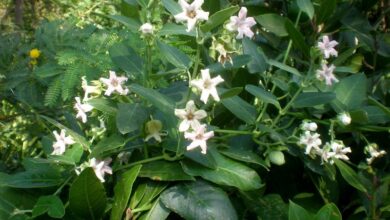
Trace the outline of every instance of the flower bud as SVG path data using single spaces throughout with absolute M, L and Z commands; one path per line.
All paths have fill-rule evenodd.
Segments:
M 285 162 L 284 154 L 280 151 L 271 151 L 268 155 L 268 157 L 271 162 L 272 163 L 276 165 L 282 166 Z
M 142 34 L 146 35 L 153 34 L 153 26 L 149 23 L 144 23 L 140 28 L 139 30 L 143 33 Z
M 351 122 L 351 118 L 349 114 L 350 113 L 344 112 L 340 114 L 339 114 L 337 118 L 338 118 L 339 122 L 344 125 L 349 125 Z

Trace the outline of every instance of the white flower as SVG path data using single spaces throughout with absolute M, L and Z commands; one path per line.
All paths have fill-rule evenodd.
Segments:
M 310 154 L 313 148 L 316 152 L 320 151 L 320 150 L 319 146 L 323 143 L 322 142 L 320 138 L 320 134 L 316 133 L 312 133 L 309 131 L 305 131 L 300 137 L 300 139 L 298 143 L 298 145 L 302 145 L 307 147 L 305 149 L 305 154 Z
M 82 87 L 84 91 L 85 94 L 84 95 L 83 101 L 85 101 L 89 99 L 89 94 L 100 94 L 101 92 L 101 91 L 98 86 L 89 86 L 85 76 L 83 76 L 82 79 Z
M 230 21 L 226 26 L 226 28 L 230 31 L 238 31 L 238 33 L 236 37 L 238 39 L 242 39 L 244 35 L 250 38 L 252 38 L 254 34 L 250 28 L 256 24 L 256 23 L 253 17 L 247 17 L 247 9 L 246 7 L 242 7 L 239 12 L 238 16 L 234 16 L 230 17 Z
M 351 148 L 349 147 L 345 147 L 345 146 L 342 141 L 332 141 L 331 143 L 327 142 L 324 147 L 323 154 L 323 160 L 332 164 L 334 163 L 334 159 L 349 160 L 348 156 L 345 154 L 350 153 L 351 153 Z
M 53 131 L 53 133 L 56 139 L 56 142 L 54 142 L 53 147 L 54 151 L 50 154 L 55 155 L 61 155 L 65 152 L 66 146 L 66 145 L 70 145 L 75 143 L 73 139 L 69 136 L 66 136 L 65 131 L 66 130 L 62 129 L 59 135 L 57 131 Z
M 339 80 L 334 76 L 333 72 L 335 68 L 334 64 L 333 66 L 332 64 L 329 68 L 326 64 L 322 64 L 322 70 L 317 70 L 317 78 L 320 80 L 324 80 L 325 78 L 326 85 L 332 85 L 333 82 L 338 82 Z
M 179 126 L 179 131 L 182 132 L 187 131 L 190 127 L 195 130 L 200 126 L 200 124 L 199 120 L 203 119 L 203 118 L 207 117 L 207 113 L 203 110 L 197 110 L 193 100 L 191 100 L 187 102 L 186 107 L 185 109 L 175 109 L 175 115 L 184 121 L 182 121 Z
M 153 26 L 149 23 L 144 23 L 140 28 L 139 30 L 143 33 L 142 34 L 146 35 L 151 34 L 153 34 Z
M 80 97 L 75 97 L 76 102 L 74 106 L 74 108 L 78 111 L 76 117 L 81 119 L 83 123 L 86 123 L 87 121 L 87 117 L 86 112 L 88 112 L 92 110 L 93 108 L 93 106 L 89 104 L 85 103 L 81 103 Z
M 101 182 L 105 182 L 104 177 L 106 172 L 107 173 L 112 175 L 112 168 L 109 166 L 107 166 L 111 163 L 112 159 L 110 158 L 103 160 L 105 161 L 100 161 L 94 158 L 92 158 L 89 162 L 89 166 L 92 167 L 97 177 Z
M 226 62 L 226 61 L 230 62 L 233 66 L 233 62 L 231 57 L 228 53 L 225 48 L 222 44 L 217 44 L 216 48 L 215 48 L 216 50 L 219 54 L 218 58 L 218 62 L 222 64 L 223 66 Z
M 100 82 L 101 80 L 107 87 L 107 91 L 106 89 L 105 95 L 109 96 L 113 93 L 112 92 L 116 91 L 120 94 L 122 95 L 126 95 L 128 93 L 128 89 L 126 88 L 122 88 L 122 84 L 128 80 L 128 78 L 123 76 L 117 77 L 115 72 L 113 71 L 109 71 L 110 75 L 111 76 L 107 79 L 108 78 L 100 78 Z
M 340 113 L 337 118 L 338 118 L 339 122 L 344 125 L 349 125 L 351 122 L 351 118 L 349 114 L 350 113 L 344 112 L 342 113 Z
M 316 123 L 315 122 L 305 121 L 301 124 L 301 129 L 307 131 L 316 131 L 318 127 Z
M 317 46 L 321 51 L 324 55 L 325 59 L 328 59 L 331 55 L 336 57 L 338 56 L 338 52 L 333 48 L 338 45 L 338 42 L 333 40 L 331 41 L 329 41 L 329 37 L 327 36 L 323 36 L 322 41 L 323 42 L 318 42 L 318 46 Z
M 184 137 L 189 140 L 193 140 L 191 144 L 187 146 L 187 150 L 191 150 L 199 146 L 201 148 L 201 152 L 202 154 L 206 154 L 207 150 L 207 145 L 206 141 L 210 138 L 214 136 L 214 132 L 212 131 L 205 133 L 206 127 L 206 125 L 200 125 L 197 129 L 192 132 L 185 132 Z
M 147 134 L 148 134 L 144 140 L 147 141 L 152 138 L 154 138 L 157 142 L 161 142 L 162 141 L 161 136 L 167 135 L 164 133 L 160 132 L 162 128 L 162 124 L 161 121 L 157 120 L 151 120 L 146 123 L 146 130 Z
M 369 144 L 369 145 L 365 147 L 365 151 L 370 157 L 366 159 L 366 160 L 368 164 L 372 164 L 373 161 L 377 158 L 379 158 L 386 154 L 386 151 L 382 150 L 378 151 L 378 145 L 374 143 L 373 144 Z
M 209 97 L 211 94 L 215 101 L 219 101 L 220 99 L 216 89 L 216 85 L 222 82 L 224 82 L 224 79 L 220 76 L 215 77 L 211 79 L 210 76 L 209 69 L 203 69 L 205 70 L 201 70 L 202 79 L 194 80 L 193 79 L 190 83 L 191 85 L 196 87 L 202 91 L 201 97 L 200 100 L 201 100 L 205 103 L 207 103 Z
M 190 4 L 189 4 L 184 0 L 179 0 L 179 3 L 183 11 L 183 12 L 180 13 L 174 16 L 176 20 L 176 22 L 187 22 L 187 30 L 185 31 L 189 32 L 195 27 L 197 20 L 204 21 L 208 20 L 209 12 L 206 12 L 201 9 L 201 7 L 204 1 L 202 0 L 195 0 Z

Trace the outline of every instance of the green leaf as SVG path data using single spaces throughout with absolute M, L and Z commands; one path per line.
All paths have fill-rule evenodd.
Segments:
M 39 197 L 38 201 L 35 205 L 32 211 L 32 217 L 34 218 L 43 214 L 47 212 L 50 217 L 57 218 L 62 218 L 65 214 L 65 208 L 62 202 L 58 196 L 50 195 L 48 196 L 43 196 Z
M 271 13 L 269 14 L 263 14 L 255 17 L 255 18 L 259 24 L 260 24 L 266 29 L 271 32 L 280 37 L 288 36 L 288 33 L 285 28 L 285 18 L 277 14 L 273 14 Z
M 312 0 L 297 0 L 297 4 L 300 10 L 304 12 L 308 15 L 310 19 L 313 19 L 314 13 L 314 7 L 311 1 Z
M 9 219 L 20 217 L 21 217 L 20 219 L 27 219 L 28 218 L 23 218 L 21 214 L 17 215 L 15 215 L 14 211 L 17 210 L 31 210 L 33 207 L 36 201 L 36 195 L 32 195 L 28 192 L 24 190 L 12 189 L 13 188 L 4 187 L 0 187 L 0 219 L 8 220 Z M 0 178 L 4 178 L 0 174 Z
M 124 43 L 117 43 L 110 48 L 109 53 L 112 60 L 115 65 L 119 67 L 126 72 L 135 75 L 139 75 L 143 74 L 143 61 L 135 51 Z
M 367 79 L 364 74 L 356 74 L 342 79 L 335 85 L 334 90 L 335 93 L 338 101 L 345 106 L 346 110 L 352 110 L 360 108 L 364 102 L 367 98 Z
M 267 68 L 267 58 L 261 48 L 248 38 L 244 38 L 242 41 L 244 54 L 249 55 L 250 55 L 252 60 L 247 64 L 248 70 L 251 73 L 263 73 Z
M 260 219 L 269 220 L 284 220 L 288 219 L 288 207 L 283 200 L 279 194 L 268 194 L 263 196 L 256 191 L 250 191 L 244 192 L 240 191 L 240 193 L 245 200 L 246 205 L 258 215 Z
M 132 18 L 120 15 L 108 15 L 108 17 L 123 24 L 124 25 L 129 28 L 129 30 L 134 32 L 138 32 L 140 27 L 140 23 L 139 22 Z
M 168 45 L 160 41 L 157 41 L 157 45 L 162 56 L 166 59 L 172 64 L 176 67 L 184 69 L 189 69 L 191 65 L 191 61 L 187 55 L 175 47 Z
M 252 151 L 248 150 L 249 149 L 244 149 L 244 147 L 240 146 L 232 146 L 225 150 L 221 151 L 222 154 L 225 155 L 230 158 L 240 161 L 248 163 L 256 164 L 261 166 L 268 170 L 268 168 L 265 161 L 257 154 Z
M 272 66 L 278 67 L 278 68 L 290 73 L 291 73 L 297 76 L 301 76 L 300 72 L 296 69 L 285 64 L 279 62 L 275 60 L 268 60 L 267 63 Z
M 196 34 L 195 30 L 192 30 L 189 32 L 186 31 L 186 26 L 182 25 L 172 24 L 173 23 L 168 23 L 164 25 L 161 30 L 159 30 L 158 34 L 159 36 L 172 35 L 185 35 L 195 37 L 196 35 Z
M 184 156 L 204 166 L 212 169 L 216 169 L 217 168 L 215 159 L 213 157 L 211 154 L 205 154 L 207 155 L 202 154 L 199 150 L 191 150 L 193 151 L 188 151 L 184 152 Z
M 61 184 L 64 180 L 59 171 L 49 166 L 45 167 L 47 168 L 29 170 L 11 175 L 8 175 L 4 173 L 0 173 L 0 186 L 3 186 L 15 188 L 41 188 L 57 186 Z
M 363 192 L 367 192 L 367 190 L 362 183 L 359 178 L 355 171 L 342 161 L 336 159 L 335 162 L 335 163 L 339 170 L 341 174 L 345 181 L 355 188 Z
M 163 5 L 166 9 L 167 10 L 173 15 L 176 15 L 182 12 L 182 10 L 180 6 L 176 1 L 172 0 L 162 0 L 162 3 Z
M 69 197 L 69 205 L 71 210 L 77 215 L 85 219 L 89 219 L 94 220 L 100 219 L 104 213 L 107 201 L 105 190 L 103 185 L 100 181 L 96 176 L 92 168 L 86 168 L 76 179 L 73 183 L 70 188 Z
M 242 92 L 243 88 L 241 87 L 234 87 L 236 88 L 232 88 L 228 90 L 222 90 L 224 91 L 220 93 L 220 98 L 223 99 L 239 95 Z
M 290 200 L 289 207 L 289 220 L 311 220 L 310 214 L 302 207 L 296 204 Z
M 150 210 L 149 211 L 145 216 L 145 218 L 140 217 L 142 218 L 140 219 L 151 220 L 163 220 L 167 219 L 168 215 L 170 214 L 170 210 L 164 206 L 160 199 L 157 199 Z
M 337 1 L 338 0 L 320 0 L 320 3 L 318 7 L 316 8 L 315 12 L 317 25 L 319 25 L 323 23 L 330 18 L 331 18 L 331 15 L 336 11 Z
M 148 205 L 153 202 L 154 199 L 160 195 L 163 190 L 167 187 L 168 183 L 168 182 L 147 181 L 147 182 L 142 184 L 138 186 L 131 199 L 130 204 L 130 209 L 134 209 L 138 207 L 143 207 Z
M 227 195 L 224 191 L 219 188 L 210 185 L 202 181 L 198 181 L 193 183 L 185 183 L 176 185 L 163 192 L 161 196 L 161 201 L 166 207 L 175 212 L 185 219 L 216 219 L 233 220 L 238 219 L 236 212 Z
M 227 19 L 228 19 L 235 13 L 239 10 L 239 7 L 237 6 L 231 6 L 233 7 L 226 8 L 219 11 L 210 16 L 206 23 L 202 25 L 200 27 L 203 32 L 208 32 L 224 23 Z
M 62 155 L 50 155 L 47 157 L 55 163 L 59 163 L 58 162 L 70 165 L 75 165 L 79 163 L 83 153 L 83 149 L 81 145 L 79 144 L 73 144 L 72 147 L 66 149 L 65 153 Z
M 342 216 L 339 210 L 335 204 L 331 203 L 324 205 L 317 213 L 315 217 L 315 220 L 342 220 Z
M 249 124 L 254 124 L 256 119 L 256 109 L 251 105 L 239 97 L 237 96 L 236 96 L 220 100 L 222 104 L 238 118 L 245 122 Z
M 195 180 L 193 177 L 184 172 L 182 168 L 179 163 L 175 162 L 161 161 L 154 161 L 156 162 L 152 162 L 144 164 L 139 174 L 140 177 L 146 177 L 156 181 L 169 181 L 190 180 Z
M 108 114 L 112 116 L 116 115 L 117 111 L 117 108 L 116 108 L 114 103 L 107 99 L 99 98 L 95 98 L 87 101 L 87 103 L 91 105 L 96 109 L 107 114 Z
M 157 108 L 161 110 L 164 113 L 168 115 L 173 115 L 174 113 L 174 102 L 164 95 L 159 92 L 155 90 L 143 87 L 137 84 L 133 84 L 129 86 L 130 90 L 139 95 L 147 100 Z
M 216 169 L 211 169 L 190 161 L 183 161 L 182 164 L 184 171 L 189 174 L 195 176 L 201 176 L 201 177 L 217 184 L 237 187 L 239 189 L 244 191 L 258 189 L 262 186 L 260 178 L 256 171 L 240 163 L 227 158 L 222 155 L 215 149 L 209 148 L 208 153 L 212 154 L 216 162 Z
M 336 98 L 336 97 L 335 93 L 331 92 L 306 92 L 299 94 L 295 101 L 293 102 L 293 106 L 296 108 L 313 107 L 319 105 L 326 104 L 330 102 Z
M 259 101 L 263 101 L 261 102 L 273 104 L 275 106 L 279 109 L 281 109 L 281 108 L 276 96 L 275 96 L 270 92 L 267 91 L 260 87 L 252 85 L 246 85 L 244 89 L 261 100 Z
M 292 22 L 288 19 L 286 19 L 286 23 L 285 24 L 286 30 L 288 33 L 293 43 L 294 47 L 295 47 L 301 51 L 306 57 L 309 57 L 310 55 L 310 49 L 306 42 L 305 43 L 305 39 L 301 32 L 297 30 Z
M 114 189 L 114 201 L 112 206 L 111 215 L 110 219 L 113 220 L 122 219 L 122 216 L 125 211 L 126 208 L 131 194 L 133 185 L 140 171 L 142 166 L 140 165 L 136 165 L 129 170 L 122 174 L 120 179 L 117 183 Z
M 89 158 L 95 158 L 93 157 L 103 158 L 104 153 L 109 151 L 114 150 L 125 145 L 126 143 L 126 139 L 121 136 L 115 133 L 114 134 L 108 137 L 103 138 L 92 150 L 91 155 L 90 153 Z
M 124 103 L 119 103 L 118 106 L 118 112 L 116 116 L 116 124 L 118 129 L 121 134 L 126 134 L 134 131 L 138 129 L 142 128 L 143 123 L 147 120 L 148 116 L 147 111 L 141 104 L 137 103 L 130 103 L 132 104 Z

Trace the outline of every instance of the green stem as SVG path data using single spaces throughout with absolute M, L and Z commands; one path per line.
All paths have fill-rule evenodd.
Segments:
M 164 157 L 165 156 L 162 155 L 158 156 L 142 160 L 132 163 L 119 167 L 114 171 L 116 171 L 131 167 L 136 165 L 146 163 L 155 161 L 164 159 Z
M 215 130 L 214 131 L 214 132 L 221 133 L 231 134 L 242 135 L 252 135 L 253 133 L 252 131 L 248 131 L 232 130 L 217 129 Z
M 274 127 L 279 121 L 281 117 L 281 116 L 285 115 L 293 103 L 301 92 L 302 92 L 303 88 L 302 85 L 296 92 L 291 99 L 283 109 L 279 111 L 279 113 L 277 117 L 273 120 L 272 127 Z
M 292 40 L 289 40 L 289 43 L 285 54 L 283 60 L 283 64 L 285 64 L 286 63 L 290 52 L 292 47 L 292 42 L 293 44 Z M 295 27 L 296 28 L 297 28 L 302 12 L 303 11 L 299 11 L 299 12 L 294 25 Z
M 150 210 L 152 207 L 151 203 L 150 205 L 145 206 L 138 208 L 132 210 L 132 213 L 142 212 L 143 211 Z
M 69 182 L 73 177 L 73 175 L 72 175 L 67 178 L 69 179 L 66 179 L 64 183 L 52 194 L 54 195 L 58 195 L 62 190 Z

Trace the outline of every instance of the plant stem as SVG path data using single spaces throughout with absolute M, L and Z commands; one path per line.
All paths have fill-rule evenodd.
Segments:
M 252 135 L 253 133 L 252 131 L 248 131 L 232 130 L 217 129 L 215 130 L 214 131 L 214 132 L 221 133 L 233 134 L 240 135 Z
M 283 60 L 283 64 L 285 64 L 286 63 L 290 52 L 292 47 L 292 42 L 293 44 L 292 40 L 289 40 L 289 43 L 285 54 Z M 294 25 L 295 27 L 296 28 L 297 28 L 302 12 L 303 11 L 299 11 L 299 12 Z
M 277 117 L 273 120 L 272 127 L 274 127 L 279 121 L 281 117 L 281 116 L 285 115 L 287 111 L 288 111 L 291 106 L 303 89 L 302 85 L 296 92 L 291 99 L 283 109 L 279 111 L 279 113 Z
M 73 177 L 73 175 L 72 175 L 67 178 L 69 179 L 66 179 L 64 183 L 52 194 L 54 195 L 58 195 L 62 190 L 68 183 Z
M 116 171 L 130 167 L 140 164 L 151 162 L 164 159 L 164 156 L 162 155 L 158 156 L 150 158 L 149 158 L 142 160 L 119 167 L 114 171 Z

